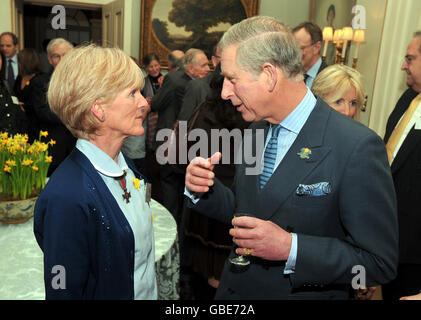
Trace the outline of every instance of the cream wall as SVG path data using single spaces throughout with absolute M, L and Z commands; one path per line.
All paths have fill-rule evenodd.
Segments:
M 360 113 L 360 122 L 368 126 L 370 122 L 370 116 L 372 109 L 372 105 L 374 90 L 375 79 L 378 66 L 378 60 L 382 38 L 384 21 L 386 10 L 387 0 L 358 0 L 358 5 L 364 6 L 366 10 L 366 43 L 360 45 L 359 54 L 359 58 L 357 66 L 357 70 L 361 73 L 363 77 L 362 79 L 365 90 L 368 97 L 366 111 Z M 349 65 L 352 65 L 352 58 L 354 54 L 354 47 L 352 47 L 350 54 L 350 60 Z
M 270 16 L 275 18 L 287 24 L 292 28 L 304 21 L 308 20 L 309 16 L 309 10 L 310 0 L 276 0 L 278 1 L 270 0 L 260 0 L 260 15 L 265 16 Z
M 0 1 L 0 33 L 11 30 L 11 10 L 10 1 L 12 0 L 2 0 L 4 1 Z
M 124 37 L 124 46 L 123 50 L 130 55 L 134 57 L 139 58 L 140 43 L 140 36 L 141 4 L 141 0 L 125 0 Z

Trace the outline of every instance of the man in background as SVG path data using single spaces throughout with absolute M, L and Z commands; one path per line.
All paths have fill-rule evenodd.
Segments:
M 56 114 L 52 112 L 48 104 L 46 96 L 51 75 L 52 74 L 43 74 L 39 77 L 35 78 L 33 82 L 33 89 L 31 93 L 35 113 L 39 121 L 41 130 L 48 131 L 48 138 L 53 139 L 57 143 L 49 149 L 53 159 L 48 171 L 48 175 L 49 177 L 52 173 L 74 148 L 76 140 L 67 128 L 62 123 Z M 55 68 L 67 52 L 73 48 L 73 44 L 62 38 L 55 38 L 50 41 L 47 47 L 47 54 L 49 63 Z
M 18 75 L 19 71 L 17 54 L 18 52 L 18 39 L 14 33 L 10 32 L 5 32 L 0 35 L 0 49 L 6 58 L 6 79 L 11 93 L 13 93 L 15 81 Z
M 322 32 L 319 26 L 311 22 L 303 22 L 294 28 L 292 32 L 298 42 L 300 46 L 302 57 L 302 63 L 304 78 L 307 87 L 311 90 L 315 77 L 327 66 L 320 56 L 320 49 L 321 51 L 323 37 L 322 36 Z
M 173 50 L 168 56 L 168 71 L 170 72 L 178 70 L 182 65 L 182 60 L 184 56 L 184 52 L 180 50 Z
M 188 83 L 186 87 L 186 92 L 184 96 L 180 112 L 177 120 L 185 121 L 189 120 L 194 110 L 200 103 L 204 101 L 207 95 L 211 92 L 210 83 L 213 76 L 214 71 L 210 71 L 205 77 L 193 80 Z M 220 62 L 221 56 L 220 58 L 221 53 L 218 44 L 214 46 L 212 53 L 211 60 L 214 70 Z
M 203 51 L 199 49 L 191 48 L 185 54 L 182 60 L 182 65 L 181 69 L 168 73 L 165 77 L 162 86 L 153 97 L 151 101 L 151 111 L 158 111 L 157 133 L 164 128 L 172 129 L 174 124 L 177 120 L 185 93 L 186 86 L 191 80 L 205 77 L 210 72 L 208 59 Z M 173 215 L 176 221 L 180 221 L 184 197 L 183 195 L 184 187 L 184 176 L 175 171 L 170 164 L 162 164 L 160 171 L 160 179 L 163 197 L 163 204 Z M 155 141 L 155 151 L 163 141 Z
M 420 212 L 421 178 L 421 47 L 421 31 L 417 31 L 408 45 L 404 61 L 401 69 L 406 72 L 408 88 L 399 99 L 387 122 L 384 140 L 386 145 L 397 197 L 399 232 L 399 260 L 396 280 L 382 286 L 383 300 L 397 300 L 403 296 L 411 296 L 419 293 L 421 289 L 421 216 Z

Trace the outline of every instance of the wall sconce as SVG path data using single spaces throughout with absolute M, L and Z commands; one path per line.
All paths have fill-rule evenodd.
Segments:
M 324 60 L 325 62 L 329 41 L 333 41 L 333 28 L 329 26 L 328 27 L 324 27 L 323 32 L 323 39 L 325 43 L 324 48 L 322 55 L 323 62 Z
M 355 44 L 355 48 L 354 52 L 353 63 L 352 68 L 356 69 L 358 57 L 359 47 L 361 43 L 365 43 L 365 30 L 363 29 L 356 29 L 354 33 L 353 41 Z
M 336 29 L 333 33 L 332 37 L 332 27 L 325 27 L 323 30 L 323 40 L 325 41 L 325 45 L 322 56 L 322 59 L 325 60 L 327 50 L 328 42 L 331 41 L 335 44 L 336 51 L 335 64 L 344 64 L 346 61 L 346 54 L 350 47 L 347 42 L 353 42 L 355 45 L 352 68 L 356 68 L 358 57 L 359 47 L 361 43 L 365 43 L 365 30 L 361 29 L 353 30 L 352 27 L 345 27 L 341 29 Z

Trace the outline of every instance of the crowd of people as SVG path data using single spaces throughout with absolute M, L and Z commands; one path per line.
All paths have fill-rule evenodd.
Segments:
M 53 160 L 48 173 L 50 179 L 36 203 L 33 232 L 44 254 L 46 299 L 157 299 L 154 260 L 154 240 L 147 188 L 152 183 L 152 197 L 166 207 L 177 223 L 180 254 L 180 299 L 371 299 L 380 286 L 384 300 L 421 299 L 421 253 L 418 244 L 421 239 L 421 221 L 418 209 L 421 174 L 419 163 L 421 100 L 421 32 L 416 32 L 408 47 L 402 69 L 407 75 L 408 88 L 399 100 L 388 121 L 384 139 L 357 121 L 366 99 L 361 73 L 345 65 L 327 65 L 320 56 L 323 32 L 315 23 L 304 22 L 292 28 L 272 18 L 259 16 L 242 20 L 226 31 L 209 57 L 199 48 L 171 51 L 168 57 L 168 73 L 163 75 L 158 54 L 148 53 L 140 64 L 119 49 L 88 45 L 74 46 L 64 38 L 52 39 L 45 48 L 51 71 L 43 71 L 40 55 L 32 48 L 18 49 L 18 38 L 10 31 L 0 34 L 0 131 L 28 134 L 30 142 L 36 139 L 40 130 L 47 131 L 56 144 L 50 148 Z M 208 152 L 194 158 L 185 166 L 157 161 L 156 152 L 167 140 L 157 139 L 161 129 L 172 129 L 185 120 L 190 130 L 202 128 L 210 137 L 212 129 L 240 130 L 243 139 L 247 128 L 252 132 L 249 143 L 257 147 L 259 132 L 264 132 L 264 145 L 256 156 L 262 168 L 260 174 L 247 174 L 248 163 L 234 163 L 237 145 L 230 139 L 228 153 L 222 153 L 222 143 L 218 141 L 219 152 L 214 153 L 209 140 Z M 51 268 L 58 264 L 67 266 L 66 290 L 53 289 Z M 362 286 L 353 286 L 353 266 L 363 266 L 366 277 Z M 246 266 L 235 266 L 229 261 L 236 255 L 242 255 L 251 262 Z

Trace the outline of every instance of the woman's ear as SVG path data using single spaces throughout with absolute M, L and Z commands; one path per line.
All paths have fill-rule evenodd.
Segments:
M 276 68 L 273 64 L 267 63 L 265 63 L 262 68 L 262 73 L 265 78 L 266 85 L 269 92 L 273 92 L 275 88 L 278 81 L 278 73 Z
M 105 112 L 103 108 L 100 103 L 96 100 L 92 105 L 91 107 L 91 111 L 94 115 L 99 121 L 104 122 L 106 118 L 105 116 Z

